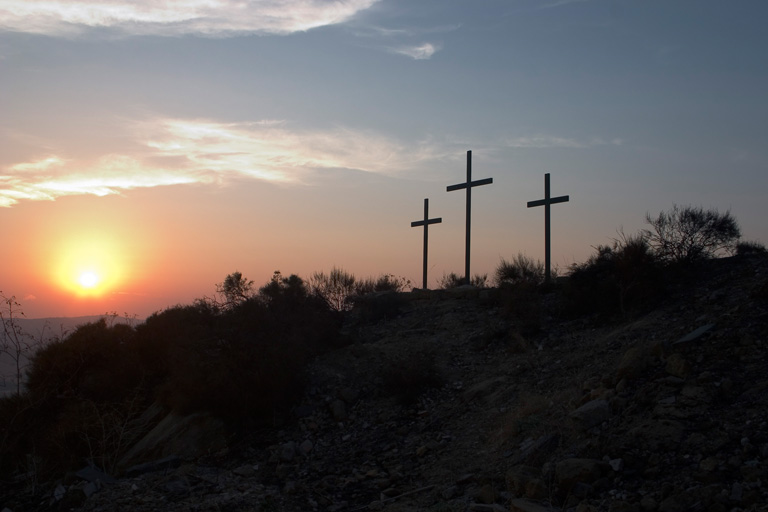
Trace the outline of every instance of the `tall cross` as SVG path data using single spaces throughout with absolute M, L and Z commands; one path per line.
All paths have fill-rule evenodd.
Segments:
M 411 222 L 411 227 L 424 226 L 423 235 L 423 289 L 427 290 L 427 272 L 428 250 L 428 226 L 431 224 L 441 223 L 443 218 L 437 218 L 429 219 L 428 212 L 428 207 L 429 201 L 426 197 L 424 200 L 424 219 L 420 221 L 415 221 Z
M 466 231 L 465 254 L 465 284 L 470 284 L 470 241 L 471 219 L 471 191 L 472 187 L 485 185 L 493 183 L 493 178 L 489 178 L 475 181 L 471 181 L 471 157 L 472 153 L 471 150 L 467 152 L 467 179 L 465 183 L 448 186 L 447 191 L 453 191 L 462 189 L 466 189 Z
M 545 281 L 550 283 L 551 277 L 551 239 L 550 216 L 550 205 L 569 201 L 569 195 L 550 198 L 550 173 L 545 173 L 545 198 L 540 200 L 531 201 L 526 204 L 528 208 L 545 205 Z

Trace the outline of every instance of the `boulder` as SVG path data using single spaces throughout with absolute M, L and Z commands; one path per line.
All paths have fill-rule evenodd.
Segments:
M 588 430 L 603 423 L 609 419 L 611 413 L 609 404 L 606 400 L 598 399 L 586 403 L 571 413 L 570 417 L 584 430 Z
M 684 379 L 690 374 L 691 370 L 690 364 L 686 360 L 680 353 L 672 353 L 667 359 L 665 369 L 668 374 Z

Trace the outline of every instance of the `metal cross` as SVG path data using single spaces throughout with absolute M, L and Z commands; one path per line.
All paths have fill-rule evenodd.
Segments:
M 424 226 L 423 235 L 424 240 L 423 245 L 423 289 L 427 290 L 427 271 L 428 249 L 428 225 L 442 222 L 442 218 L 429 219 L 428 214 L 428 204 L 429 200 L 425 197 L 424 202 L 424 219 L 420 221 L 415 221 L 411 222 L 411 227 Z
M 470 237 L 471 215 L 471 187 L 486 185 L 493 183 L 493 178 L 489 178 L 475 181 L 471 181 L 471 157 L 472 153 L 471 150 L 467 152 L 467 179 L 465 183 L 458 184 L 446 187 L 448 192 L 462 189 L 466 189 L 466 231 L 465 254 L 465 284 L 470 284 Z
M 551 278 L 551 239 L 550 216 L 550 205 L 569 201 L 569 195 L 550 198 L 550 173 L 545 173 L 545 198 L 540 200 L 531 201 L 526 204 L 528 208 L 545 205 L 545 282 L 550 282 Z

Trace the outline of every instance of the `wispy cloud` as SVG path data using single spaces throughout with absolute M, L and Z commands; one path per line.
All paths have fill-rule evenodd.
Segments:
M 534 135 L 507 139 L 504 144 L 506 147 L 517 148 L 532 148 L 536 149 L 549 148 L 584 148 L 603 145 L 622 145 L 623 141 L 619 138 L 608 140 L 598 137 L 594 137 L 587 141 L 581 141 L 570 138 L 566 138 L 548 135 Z
M 239 0 L 175 0 L 160 2 L 153 0 L 4 0 L 0 13 L 0 30 L 63 36 L 77 35 L 90 28 L 109 28 L 131 35 L 174 36 L 192 34 L 220 37 L 257 33 L 270 34 L 287 34 L 348 21 L 359 12 L 369 8 L 380 0 L 252 0 L 244 2 Z
M 394 175 L 414 170 L 425 163 L 449 158 L 451 152 L 429 141 L 405 144 L 375 133 L 340 127 L 324 131 L 292 130 L 289 123 L 277 120 L 237 123 L 222 123 L 206 120 L 162 119 L 132 123 L 132 134 L 142 149 L 129 155 L 120 154 L 104 155 L 88 162 L 71 159 L 61 155 L 49 155 L 27 162 L 20 162 L 0 170 L 0 206 L 11 206 L 23 200 L 52 200 L 65 195 L 103 195 L 116 194 L 138 188 L 198 183 L 225 184 L 236 179 L 248 178 L 286 184 L 308 184 L 317 173 L 329 169 L 351 169 L 366 172 Z
M 430 59 L 435 53 L 441 49 L 441 46 L 426 42 L 421 44 L 412 46 L 405 46 L 389 49 L 393 53 L 404 55 L 412 58 L 415 60 L 423 60 Z
M 542 9 L 549 8 L 554 8 L 559 7 L 570 4 L 577 3 L 581 3 L 590 1 L 592 0 L 556 0 L 548 2 L 542 2 L 538 7 Z

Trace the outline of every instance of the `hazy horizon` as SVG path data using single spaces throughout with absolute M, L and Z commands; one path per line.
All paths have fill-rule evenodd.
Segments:
M 445 273 L 464 273 L 464 197 L 445 188 L 465 180 L 466 150 L 473 151 L 473 179 L 493 178 L 493 184 L 473 190 L 472 274 L 492 274 L 502 257 L 510 259 L 520 252 L 544 260 L 544 211 L 525 205 L 544 196 L 544 173 L 551 173 L 552 196 L 570 195 L 570 202 L 552 206 L 552 262 L 561 268 L 586 259 L 597 245 L 644 227 L 644 217 L 680 204 L 732 211 L 746 240 L 768 241 L 768 155 L 764 146 L 768 131 L 768 35 L 763 27 L 768 5 L 758 0 L 730 3 L 713 0 L 668 2 L 589 0 L 438 1 L 370 0 L 323 1 L 175 2 L 172 7 L 146 1 L 122 2 L 9 0 L 0 13 L 0 219 L 5 239 L 0 291 L 16 297 L 28 318 L 67 317 L 113 313 L 140 317 L 211 294 L 227 274 L 238 270 L 260 287 L 275 270 L 304 277 L 336 266 L 362 277 L 391 273 L 421 284 L 422 230 L 409 227 L 423 216 L 423 199 L 430 198 L 430 215 L 444 221 L 430 228 L 429 283 L 433 288 Z

